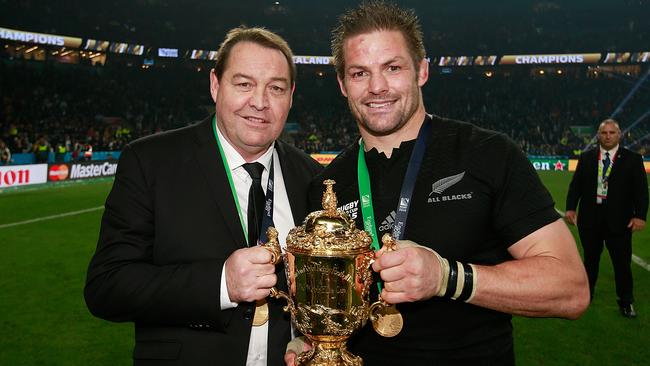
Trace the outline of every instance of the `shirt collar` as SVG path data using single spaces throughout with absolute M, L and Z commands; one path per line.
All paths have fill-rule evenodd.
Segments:
M 601 159 L 604 159 L 605 153 L 609 151 L 610 159 L 614 157 L 616 154 L 619 148 L 619 147 L 618 143 L 615 147 L 609 150 L 605 150 L 602 146 L 598 147 L 600 148 L 600 153 Z
M 230 170 L 234 171 L 239 168 L 246 163 L 245 159 L 243 158 L 223 135 L 218 127 L 216 129 L 218 137 L 227 160 Z M 252 162 L 257 162 L 261 163 L 264 167 L 267 172 L 270 169 L 271 159 L 273 155 L 275 141 L 270 146 L 265 153 Z

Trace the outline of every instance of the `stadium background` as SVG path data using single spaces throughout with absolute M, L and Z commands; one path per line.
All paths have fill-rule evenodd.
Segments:
M 0 365 L 36 365 L 129 364 L 133 334 L 131 324 L 113 324 L 93 318 L 84 307 L 82 292 L 86 266 L 95 246 L 103 202 L 113 181 L 100 175 L 113 175 L 120 148 L 131 139 L 185 125 L 205 116 L 212 108 L 208 87 L 208 74 L 216 48 L 227 30 L 240 24 L 265 26 L 283 35 L 293 47 L 299 72 L 294 103 L 283 138 L 310 153 L 334 153 L 356 139 L 356 129 L 338 89 L 329 57 L 328 33 L 338 15 L 351 2 L 255 1 L 222 2 L 153 0 L 86 2 L 76 0 L 63 2 L 0 0 L 0 137 L 11 149 L 15 165 L 0 168 Z M 423 90 L 428 111 L 504 132 L 525 150 L 562 211 L 575 157 L 592 141 L 598 121 L 615 114 L 625 132 L 623 144 L 645 155 L 650 145 L 650 82 L 646 81 L 650 71 L 650 0 L 601 1 L 417 1 L 397 1 L 416 10 L 422 21 L 431 75 Z M 650 235 L 648 230 L 634 236 L 633 251 L 637 259 L 633 267 L 639 319 L 628 321 L 617 313 L 611 266 L 607 254 L 603 255 L 596 299 L 585 315 L 576 321 L 515 318 L 516 352 L 520 365 L 645 365 L 650 357 L 647 343 L 650 338 Z M 92 162 L 77 162 L 89 145 L 93 146 Z M 46 155 L 31 152 L 43 146 L 54 151 Z M 49 162 L 49 166 L 19 165 L 38 161 Z

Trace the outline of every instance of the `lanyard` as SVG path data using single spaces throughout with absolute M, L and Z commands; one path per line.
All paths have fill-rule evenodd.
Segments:
M 407 170 L 402 184 L 395 221 L 392 234 L 395 240 L 399 240 L 403 239 L 412 195 L 417 177 L 427 146 L 427 139 L 431 126 L 431 120 L 427 118 L 419 131 L 415 145 L 408 164 Z M 376 252 L 380 249 L 378 237 L 376 229 L 369 173 L 365 159 L 364 146 L 363 140 L 360 140 L 360 144 L 358 158 L 358 187 L 361 200 L 361 204 L 364 228 L 372 236 L 372 247 Z M 378 286 L 379 292 L 381 292 L 382 282 L 378 281 Z
M 602 158 L 600 149 L 599 148 L 598 157 L 598 176 L 600 180 L 604 182 L 608 181 L 608 179 L 611 173 L 611 171 L 617 156 L 617 153 L 612 156 L 610 164 L 607 169 L 604 173 L 604 176 L 603 173 L 603 163 L 601 163 Z
M 273 191 L 274 184 L 273 180 L 274 174 L 274 158 L 272 155 L 265 199 L 264 215 L 262 219 L 262 226 L 259 233 L 258 243 L 266 243 L 268 239 L 266 232 L 269 227 L 273 225 L 273 200 L 274 196 Z M 248 232 L 246 226 L 237 196 L 236 190 L 227 159 L 219 140 L 216 128 L 216 115 L 212 122 L 213 131 L 225 169 L 231 190 L 232 195 L 239 215 L 240 221 L 246 242 L 248 244 Z

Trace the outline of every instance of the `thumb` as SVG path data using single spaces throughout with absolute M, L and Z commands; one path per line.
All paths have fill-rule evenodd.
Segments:
M 284 359 L 286 366 L 294 366 L 295 364 L 295 360 L 297 355 L 296 353 L 292 351 L 289 351 L 285 354 Z

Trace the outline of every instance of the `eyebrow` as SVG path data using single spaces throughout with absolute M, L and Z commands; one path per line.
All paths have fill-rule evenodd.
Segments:
M 231 79 L 239 78 L 237 77 L 253 80 L 255 80 L 255 78 L 249 75 L 248 75 L 241 73 L 236 73 L 235 75 L 234 73 Z M 287 78 L 283 77 L 273 77 L 269 79 L 272 81 L 277 81 L 284 82 L 288 84 L 289 82 Z

